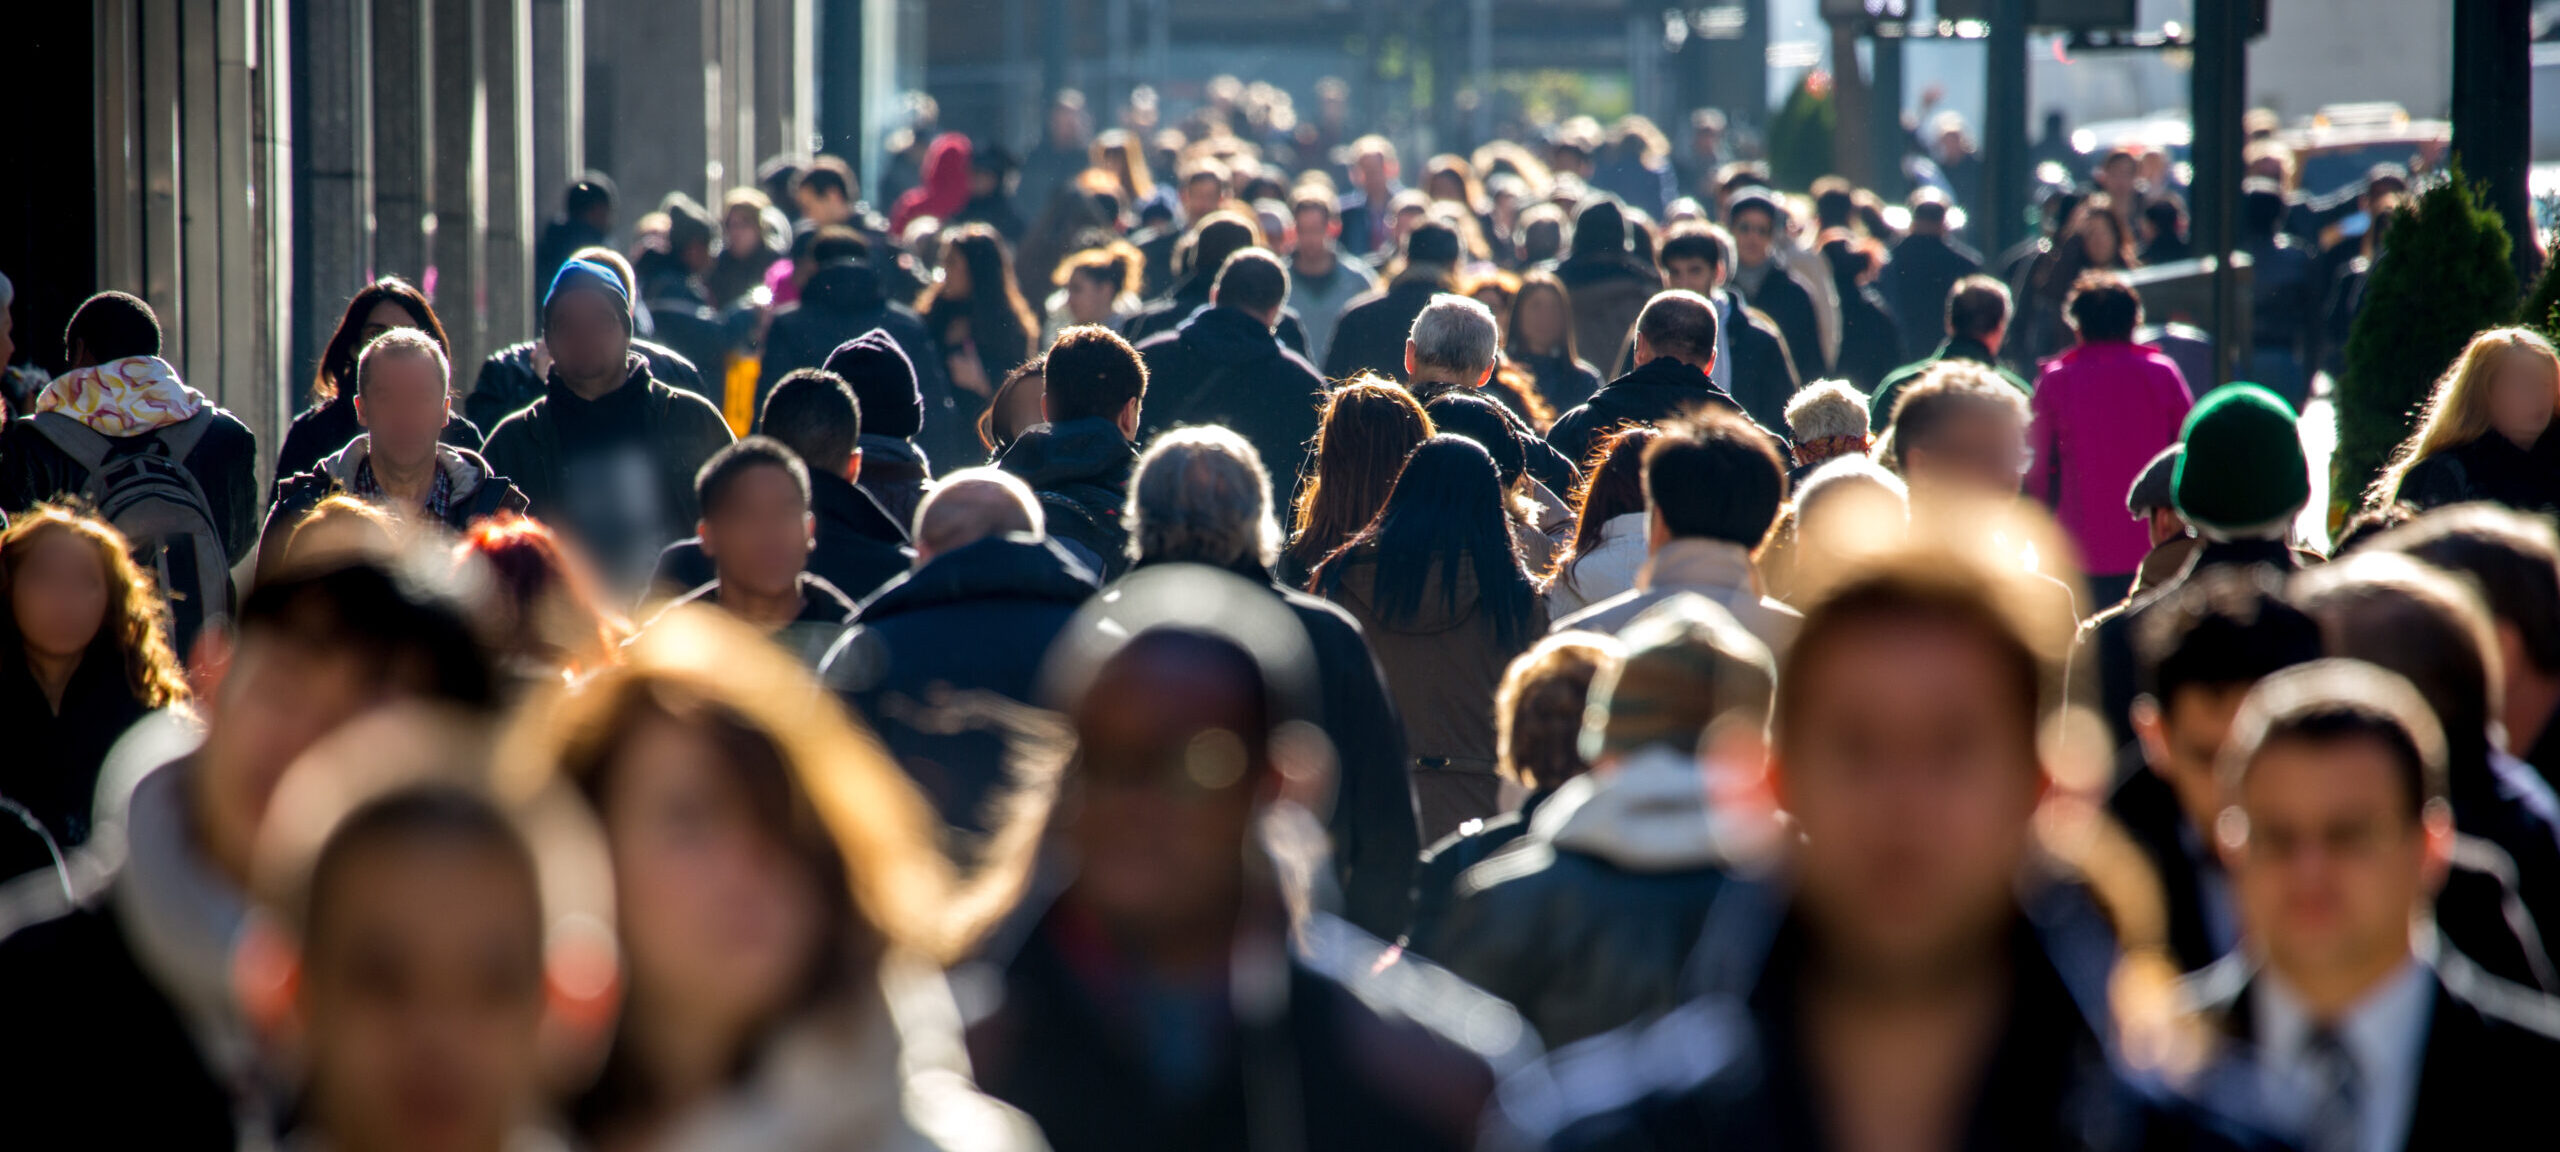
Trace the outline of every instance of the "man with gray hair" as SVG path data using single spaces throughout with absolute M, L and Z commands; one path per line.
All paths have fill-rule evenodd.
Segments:
M 1171 330 L 1143 340 L 1136 346 L 1152 382 L 1138 439 L 1142 443 L 1169 429 L 1192 425 L 1223 425 L 1243 435 L 1280 471 L 1272 476 L 1274 502 L 1288 502 L 1307 464 L 1307 447 L 1316 435 L 1325 382 L 1307 360 L 1284 346 L 1275 334 L 1289 291 L 1289 276 L 1278 258 L 1260 248 L 1247 248 L 1231 254 L 1217 272 L 1209 306 Z
M 1021 734 L 1048 647 L 1097 585 L 1093 572 L 1045 534 L 1037 495 L 1018 477 L 990 467 L 961 470 L 944 477 L 920 507 L 914 533 L 919 565 L 872 596 L 821 661 L 821 675 L 851 709 L 867 721 L 934 804 L 953 834 L 945 838 L 966 865 L 979 837 L 992 827 L 986 808 L 1004 779 L 1010 746 Z
M 1137 566 L 1186 562 L 1221 568 L 1268 588 L 1288 606 L 1310 637 L 1323 686 L 1322 723 L 1340 760 L 1335 800 L 1327 819 L 1345 920 L 1390 942 L 1402 932 L 1409 912 L 1413 870 L 1421 848 L 1414 801 L 1407 777 L 1405 740 L 1376 661 L 1353 618 L 1337 606 L 1277 584 L 1269 574 L 1282 540 L 1270 503 L 1268 476 L 1253 445 L 1228 428 L 1202 427 L 1173 430 L 1158 438 L 1142 456 L 1131 482 L 1126 519 L 1132 559 Z
M 1488 387 L 1499 361 L 1498 328 L 1490 308 L 1471 297 L 1442 292 L 1432 297 L 1413 322 L 1404 352 L 1407 387 L 1424 404 L 1447 392 L 1478 392 L 1500 403 L 1516 438 L 1527 452 L 1527 472 L 1551 494 L 1572 491 L 1578 478 L 1574 461 L 1546 446 L 1544 439 L 1527 423 L 1516 398 L 1505 389 Z

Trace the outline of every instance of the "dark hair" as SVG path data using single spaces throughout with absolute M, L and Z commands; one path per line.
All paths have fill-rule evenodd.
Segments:
M 811 263 L 821 266 L 849 262 L 861 262 L 869 259 L 870 247 L 868 241 L 856 230 L 844 224 L 822 226 L 816 230 L 809 244 L 807 255 Z
M 1698 294 L 1684 290 L 1672 290 L 1656 294 L 1645 304 L 1637 320 L 1636 331 L 1657 354 L 1694 364 L 1702 364 L 1712 359 L 1717 344 L 1718 320 L 1714 307 Z
M 236 629 L 243 642 L 264 635 L 305 650 L 347 656 L 361 662 L 361 677 L 378 684 L 406 678 L 421 696 L 478 709 L 494 708 L 498 702 L 491 662 L 472 623 L 476 617 L 452 583 L 412 569 L 396 573 L 373 560 L 351 560 L 332 565 L 292 566 L 254 586 L 241 605 Z
M 2143 205 L 2142 216 L 2161 232 L 2174 234 L 2182 228 L 2187 218 L 2187 211 L 2183 202 L 2176 194 L 2163 192 L 2154 196 Z
M 1910 208 L 1911 223 L 1915 226 L 1942 226 L 1946 223 L 1949 206 L 1943 198 L 1922 198 L 1915 196 Z
M 778 381 L 766 400 L 756 430 L 780 443 L 809 466 L 840 473 L 855 450 L 861 434 L 861 414 L 857 396 L 843 377 L 819 367 L 793 370 Z
M 2375 548 L 2404 554 L 2467 579 L 2480 591 L 2494 618 L 2517 629 L 2525 657 L 2538 673 L 2560 672 L 2560 544 L 2548 519 L 2483 502 L 2433 511 L 2372 541 Z
M 2288 588 L 2293 601 L 2321 623 L 2326 654 L 2369 662 L 2407 678 L 2437 714 L 2452 761 L 2459 771 L 2478 771 L 2489 755 L 2488 725 L 2499 713 L 2501 684 L 2490 675 L 2496 645 L 2485 606 L 2459 579 L 2403 555 L 2364 553 L 2299 574 Z
M 1498 645 L 1515 649 L 1528 643 L 1538 601 L 1537 589 L 1521 565 L 1512 535 L 1497 470 L 1491 457 L 1474 440 L 1437 434 L 1412 451 L 1376 519 L 1324 562 L 1312 584 L 1328 592 L 1337 590 L 1358 558 L 1376 562 L 1375 608 L 1389 620 L 1410 619 L 1421 610 L 1430 575 L 1437 571 L 1443 610 L 1456 612 L 1462 575 L 1471 568 L 1478 588 L 1479 608 L 1491 622 Z
M 589 171 L 582 174 L 565 192 L 564 207 L 569 216 L 576 217 L 598 208 L 612 208 L 618 197 L 616 186 L 610 177 L 601 172 Z
M 2264 238 L 2274 236 L 2289 208 L 2280 183 L 2260 177 L 2243 180 L 2240 220 L 2244 236 Z
M 1450 389 L 1433 396 L 1424 406 L 1436 433 L 1466 437 L 1484 448 L 1494 461 L 1503 487 L 1509 490 L 1526 470 L 1526 452 L 1507 415 L 1498 403 L 1472 390 Z
M 1433 433 L 1433 424 L 1418 400 L 1400 386 L 1366 373 L 1332 390 L 1324 402 L 1307 481 L 1297 497 L 1292 538 L 1284 554 L 1301 571 L 1312 572 L 1373 520 L 1385 501 L 1407 456 Z
M 1118 334 L 1098 325 L 1081 325 L 1062 330 L 1046 354 L 1046 399 L 1052 424 L 1086 418 L 1113 419 L 1131 400 L 1142 400 L 1148 385 L 1147 367 L 1128 342 Z
M 1684 424 L 1668 427 L 1643 451 L 1643 485 L 1649 510 L 1659 515 L 1673 539 L 1704 538 L 1756 549 L 1767 539 L 1788 490 L 1786 469 L 1767 433 L 1744 417 L 1721 411 L 1709 411 Z
M 1852 186 L 1846 179 L 1834 175 L 1818 178 L 1810 188 L 1814 204 L 1818 231 L 1849 227 L 1854 205 Z
M 1445 270 L 1457 264 L 1462 256 L 1462 243 L 1456 228 L 1436 218 L 1428 217 L 1409 232 L 1404 239 L 1401 262 L 1407 269 L 1417 266 L 1436 267 Z
M 2319 659 L 2324 651 L 2318 623 L 2284 599 L 2280 579 L 2262 568 L 2202 568 L 2133 619 L 2137 685 L 2166 710 L 2185 688 L 2228 688 L 2248 686 L 2280 670 Z
M 1289 278 L 1279 260 L 1268 252 L 1253 247 L 1233 252 L 1220 268 L 1212 287 L 1212 298 L 1216 304 L 1238 308 L 1257 315 L 1269 313 L 1283 306 L 1289 293 Z
M 162 347 L 162 333 L 155 314 L 147 303 L 135 296 L 118 290 L 96 293 L 81 304 L 67 325 L 64 338 L 66 351 L 83 352 L 94 362 L 102 364 L 131 357 L 159 355 Z
M 1239 252 L 1256 247 L 1260 242 L 1258 225 L 1239 212 L 1222 210 L 1205 215 L 1188 233 L 1189 260 L 1182 267 L 1188 273 L 1207 273 L 1214 276 L 1228 258 Z
M 1961 278 L 1953 286 L 1947 298 L 1945 310 L 1945 328 L 1949 335 L 1962 339 L 1985 342 L 1993 332 L 2003 329 L 2009 322 L 2012 304 L 2008 288 L 1994 277 L 1977 274 Z
M 705 519 L 715 516 L 734 485 L 750 470 L 761 467 L 779 468 L 793 480 L 805 507 L 811 499 L 809 474 L 801 459 L 782 443 L 768 436 L 751 435 L 721 449 L 710 457 L 697 472 L 695 484 L 698 504 Z
M 1728 265 L 1731 240 L 1713 225 L 1692 222 L 1675 225 L 1657 250 L 1656 263 L 1666 274 L 1674 261 L 1694 259 L 1706 262 L 1712 268 L 1720 270 Z
M 965 265 L 970 291 L 966 299 L 971 335 L 992 375 L 997 368 L 1007 371 L 1031 355 L 1041 327 L 1019 289 L 1008 247 L 1000 235 L 984 223 L 970 223 L 943 233 L 944 266 L 956 258 Z M 916 305 L 919 312 L 932 313 L 943 300 L 948 280 L 929 287 Z
M 850 200 L 854 197 L 853 175 L 848 164 L 840 158 L 830 155 L 821 155 L 814 158 L 805 169 L 801 171 L 794 182 L 793 189 L 795 193 L 806 191 L 816 195 L 833 195 Z
M 527 937 L 530 959 L 537 974 L 542 964 L 543 920 L 539 873 L 534 856 L 519 827 L 489 797 L 460 785 L 431 783 L 406 786 L 363 803 L 338 822 L 322 844 L 301 887 L 302 905 L 297 916 L 305 943 L 317 939 L 328 908 L 333 879 L 352 860 L 374 849 L 397 843 L 429 842 L 469 849 L 502 861 L 521 881 L 535 917 Z
M 1571 582 L 1573 564 L 1601 546 L 1606 521 L 1621 515 L 1646 511 L 1643 458 L 1645 450 L 1660 434 L 1650 425 L 1628 425 L 1603 438 L 1583 469 L 1584 481 L 1571 500 L 1575 514 L 1575 533 L 1568 549 L 1558 556 L 1551 578 Z
M 383 302 L 398 303 L 411 319 L 410 325 L 427 334 L 450 358 L 451 344 L 429 301 L 414 287 L 398 276 L 384 276 L 363 287 L 351 298 L 318 363 L 311 386 L 315 403 L 325 404 L 354 384 L 367 316 Z
M 2347 659 L 2328 659 L 2273 675 L 2255 690 L 2236 718 L 2216 769 L 2226 790 L 2238 790 L 2266 748 L 2281 743 L 2307 743 L 2325 748 L 2360 740 L 2378 744 L 2390 758 L 2407 815 L 2419 818 L 2430 804 L 2447 800 L 2449 771 L 2447 736 L 2426 703 L 2405 679 L 2375 665 Z
M 2073 328 L 2083 341 L 2129 341 L 2140 322 L 2142 309 L 2139 295 L 2126 277 L 2108 272 L 2088 272 L 2074 282 L 2064 307 Z

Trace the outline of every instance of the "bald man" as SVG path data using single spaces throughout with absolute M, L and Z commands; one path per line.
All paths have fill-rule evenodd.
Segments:
M 1004 777 L 1010 721 L 1029 705 L 1047 649 L 1075 611 L 1096 590 L 1097 576 L 1045 534 L 1035 495 L 1021 480 L 991 467 L 958 471 L 942 479 L 919 507 L 914 535 L 920 566 L 864 603 L 853 626 L 837 641 L 820 666 L 828 683 L 875 729 L 954 829 L 967 834 L 987 830 L 986 800 Z

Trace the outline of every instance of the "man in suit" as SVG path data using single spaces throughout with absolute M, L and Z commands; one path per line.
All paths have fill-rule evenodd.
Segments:
M 2523 1113 L 2560 1073 L 2560 1006 L 2483 975 L 2455 953 L 2436 954 L 2419 915 L 2450 867 L 2455 837 L 2447 786 L 2446 738 L 2427 702 L 2408 681 L 2367 663 L 2327 660 L 2280 672 L 2261 682 L 2244 703 L 2221 761 L 2223 851 L 2245 934 L 2244 949 L 2195 978 L 2196 1001 L 2215 1013 L 2270 1117 L 2291 1120 L 2305 1149 L 2374 1152 L 2399 1148 L 2515 1146 Z

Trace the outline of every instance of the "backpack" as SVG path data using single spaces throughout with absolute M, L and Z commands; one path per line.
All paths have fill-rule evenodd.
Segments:
M 1119 496 L 1100 486 L 1071 481 L 1054 489 L 1042 488 L 1035 493 L 1049 534 L 1091 548 L 1102 569 L 1095 574 L 1106 582 L 1126 573 L 1131 563 L 1126 554 L 1127 530 L 1120 516 Z
M 77 494 L 125 536 L 132 556 L 165 595 L 173 628 L 172 643 L 183 653 L 201 631 L 226 621 L 233 610 L 229 563 L 209 500 L 184 462 L 216 420 L 210 409 L 182 421 L 133 437 L 110 438 L 61 413 L 39 413 L 31 419 L 36 430 L 87 471 Z

